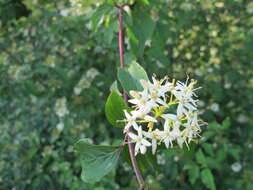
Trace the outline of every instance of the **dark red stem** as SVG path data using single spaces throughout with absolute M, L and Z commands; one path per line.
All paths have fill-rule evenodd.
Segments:
M 132 165 L 138 182 L 140 187 L 139 190 L 144 190 L 145 186 L 145 183 L 143 178 L 139 167 L 138 166 L 133 145 L 131 142 L 131 141 L 130 137 L 127 137 L 128 147 Z M 120 61 L 120 66 L 122 69 L 125 65 L 124 60 L 124 48 L 123 43 L 124 45 L 123 24 L 123 6 L 115 6 L 118 8 L 118 12 L 119 30 L 118 37 L 119 41 L 119 45 Z M 125 102 L 127 105 L 128 101 L 128 97 L 126 92 L 124 91 L 123 93 Z
M 119 41 L 120 61 L 120 67 L 124 68 L 123 67 L 125 66 L 124 61 L 124 49 L 123 44 L 124 44 L 123 40 L 124 36 L 123 31 L 123 20 L 122 7 L 119 7 L 118 10 L 119 11 L 118 14 L 119 27 L 119 31 L 118 35 Z

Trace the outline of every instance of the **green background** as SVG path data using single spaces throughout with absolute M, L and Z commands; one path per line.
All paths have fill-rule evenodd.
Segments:
M 104 106 L 112 83 L 116 80 L 119 63 L 117 30 L 118 32 L 117 10 L 113 5 L 114 1 L 74 0 L 0 0 L 0 189 L 33 190 L 66 190 L 117 190 L 136 190 L 137 186 L 131 167 L 121 160 L 117 168 L 99 182 L 93 183 L 86 183 L 81 180 L 81 163 L 73 149 L 74 143 L 84 137 L 94 143 L 106 145 L 112 144 L 117 145 L 123 138 L 122 130 L 111 126 L 105 117 Z M 125 42 L 126 51 L 125 58 L 127 64 L 137 61 L 142 65 L 150 77 L 154 73 L 159 77 L 167 76 L 185 81 L 187 75 L 197 80 L 202 89 L 198 91 L 200 102 L 201 118 L 208 122 L 209 126 L 203 127 L 202 136 L 197 144 L 191 144 L 191 150 L 176 148 L 159 151 L 157 155 L 158 163 L 154 165 L 146 164 L 143 173 L 151 190 L 206 190 L 253 190 L 253 184 L 253 53 L 253 2 L 249 0 L 138 0 L 134 1 L 124 1 L 134 5 L 124 12 Z

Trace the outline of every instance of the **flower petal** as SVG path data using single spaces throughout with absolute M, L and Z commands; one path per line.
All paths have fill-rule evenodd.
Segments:
M 128 136 L 133 140 L 135 140 L 139 137 L 138 136 L 130 132 L 129 134 L 128 132 Z
M 155 154 L 157 147 L 157 140 L 156 139 L 152 139 L 152 154 Z
M 168 119 L 175 121 L 177 118 L 177 116 L 173 114 L 163 114 L 162 116 Z
M 148 115 L 147 115 L 143 118 L 148 121 L 157 122 L 157 120 L 152 117 Z
M 131 99 L 127 101 L 131 103 L 132 104 L 136 104 L 137 105 L 141 102 L 137 99 Z
M 133 128 L 137 131 L 138 131 L 138 127 L 139 128 L 136 122 L 134 120 L 132 123 Z
M 149 132 L 143 131 L 142 134 L 146 137 L 152 139 L 153 138 L 153 134 Z
M 135 149 L 135 155 L 137 155 L 141 146 L 142 145 L 138 142 L 137 144 L 136 142 Z
M 142 138 L 141 143 L 146 146 L 151 146 L 151 143 L 144 139 L 143 140 Z
M 144 145 L 140 146 L 140 150 L 141 154 L 145 154 L 147 150 L 146 146 L 142 146 Z

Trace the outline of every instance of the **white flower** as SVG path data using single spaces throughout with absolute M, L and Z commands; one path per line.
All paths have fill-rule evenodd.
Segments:
M 164 77 L 162 80 L 158 80 L 154 77 L 152 77 L 152 82 L 144 80 L 140 81 L 144 91 L 129 91 L 132 97 L 129 101 L 132 105 L 133 110 L 130 115 L 126 110 L 124 111 L 126 119 L 126 125 L 124 129 L 124 133 L 127 133 L 132 140 L 132 143 L 135 143 L 135 154 L 138 154 L 139 150 L 143 155 L 147 151 L 147 147 L 152 146 L 152 152 L 154 155 L 160 142 L 164 143 L 167 148 L 172 147 L 175 141 L 182 149 L 184 142 L 188 148 L 188 143 L 198 136 L 200 131 L 200 126 L 198 118 L 197 101 L 195 91 L 200 88 L 194 88 L 196 81 L 192 80 L 188 85 L 188 78 L 185 83 L 179 81 L 175 83 L 175 79 L 170 82 L 168 81 L 168 77 Z M 163 125 L 163 130 L 161 130 L 157 127 L 161 124 Z M 129 130 L 131 126 L 135 130 Z M 151 139 L 151 143 L 145 139 Z
M 177 81 L 175 89 L 179 91 L 184 92 L 184 95 L 186 99 L 191 98 L 193 96 L 197 97 L 197 96 L 194 91 L 198 90 L 201 87 L 197 88 L 193 89 L 193 88 L 196 83 L 195 79 L 194 81 L 193 79 L 189 85 L 187 84 L 189 79 L 188 77 L 185 83 L 184 83 L 180 81 Z
M 181 132 L 188 138 L 188 143 L 194 138 L 197 136 L 199 136 L 200 129 L 200 125 L 199 125 L 197 117 L 197 113 L 195 113 L 188 119 L 187 123 L 184 124 L 185 129 Z
M 145 137 L 146 135 L 146 137 L 151 139 L 152 140 L 151 145 L 152 143 L 152 154 L 155 154 L 157 147 L 157 142 L 161 137 L 160 138 L 161 133 L 162 132 L 157 129 L 151 132 L 146 132 L 144 131 L 142 132 Z
M 169 120 L 165 120 L 164 126 L 164 130 L 163 133 L 159 134 L 162 136 L 163 141 L 165 144 L 166 148 L 168 148 L 173 146 L 172 141 L 174 140 L 170 135 L 170 129 Z
M 65 115 L 69 114 L 69 112 L 67 108 L 66 103 L 67 101 L 65 97 L 64 97 L 60 99 L 57 99 L 55 106 L 55 111 L 56 113 L 60 118 L 65 116 Z
M 163 114 L 162 116 L 165 120 L 169 120 L 173 121 L 173 125 L 176 127 L 179 127 L 181 125 L 180 116 L 179 116 L 172 114 Z
M 63 122 L 59 122 L 61 123 L 58 123 L 56 127 L 58 129 L 56 130 L 62 131 L 64 127 L 64 123 Z
M 150 81 L 140 80 L 142 87 L 143 85 L 144 90 L 148 91 L 150 95 L 150 99 L 154 101 L 154 103 L 158 103 L 165 106 L 168 105 L 159 97 L 163 97 L 165 94 L 169 89 L 167 85 L 162 85 L 162 84 L 165 79 L 165 78 L 159 81 L 160 80 L 157 80 L 153 77 L 152 76 L 153 83 L 148 82 Z
M 131 96 L 135 97 L 133 98 L 135 99 L 131 99 L 127 101 L 133 104 L 138 108 L 136 109 L 142 110 L 146 110 L 148 113 L 152 107 L 154 107 L 158 106 L 154 101 L 150 99 L 150 96 L 147 90 L 148 89 L 144 89 L 142 92 L 138 93 L 131 91 L 130 92 Z
M 177 110 L 177 114 L 178 116 L 182 116 L 183 114 L 186 115 L 190 112 L 192 112 L 196 110 L 198 108 L 194 107 L 196 106 L 196 100 L 194 100 L 190 98 L 187 99 L 185 98 L 183 93 L 181 92 L 176 91 L 174 94 L 179 101 L 178 104 Z
M 178 116 L 182 116 L 183 114 L 187 115 L 188 112 L 192 112 L 196 110 L 197 108 L 196 109 L 197 104 L 195 103 L 199 100 L 195 100 L 194 101 L 193 96 L 197 96 L 194 91 L 195 91 L 200 88 L 196 88 L 194 89 L 193 87 L 196 82 L 197 81 L 192 80 L 192 82 L 188 85 L 187 86 L 188 80 L 187 78 L 186 83 L 185 83 L 178 81 L 176 84 L 175 90 L 172 91 L 173 94 L 179 101 L 177 109 L 177 114 Z
M 154 117 L 147 115 L 144 117 L 144 120 L 153 122 L 157 122 L 157 121 Z
M 128 132 L 130 127 L 133 126 L 135 130 L 138 130 L 138 126 L 135 120 L 136 120 L 136 117 L 135 116 L 131 116 L 125 109 L 124 112 L 124 113 L 126 117 L 126 121 L 127 123 L 124 128 L 124 133 Z
M 231 169 L 235 172 L 237 173 L 238 172 L 242 169 L 242 167 L 240 163 L 239 162 L 235 162 L 237 163 L 233 163 L 231 166 Z
M 219 109 L 219 104 L 215 103 L 214 103 L 210 105 L 209 108 L 211 110 L 214 112 L 218 112 L 220 108 Z
M 166 119 L 174 121 L 177 123 L 179 122 L 180 124 L 180 121 L 179 116 L 178 116 L 174 114 L 163 114 L 162 116 L 166 121 Z
M 135 155 L 137 155 L 140 149 L 141 154 L 145 154 L 145 153 L 147 149 L 146 147 L 149 146 L 151 146 L 150 142 L 149 142 L 145 139 L 143 137 L 142 133 L 142 129 L 140 126 L 137 131 L 138 131 L 138 135 L 134 135 L 136 134 L 130 132 L 129 134 L 128 132 L 129 137 L 133 140 L 133 142 L 137 143 L 135 145 Z

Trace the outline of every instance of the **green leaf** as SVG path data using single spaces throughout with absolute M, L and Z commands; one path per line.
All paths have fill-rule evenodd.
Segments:
M 149 4 L 149 0 L 143 0 L 141 1 L 145 3 L 145 4 Z
M 133 77 L 131 75 L 127 70 L 128 69 L 123 68 L 119 68 L 117 74 L 117 76 L 124 90 L 126 90 L 128 92 L 131 90 L 138 90 L 138 88 L 135 83 L 135 81 Z
M 101 3 L 102 0 L 95 0 L 97 1 L 91 0 L 87 0 L 79 2 L 83 4 L 81 5 L 88 7 L 86 6 L 91 6 L 93 4 L 97 3 Z
M 222 122 L 221 128 L 222 127 L 223 130 L 225 130 L 229 128 L 231 124 L 230 125 L 230 120 L 231 119 L 227 118 Z
M 241 149 L 238 147 L 239 148 L 232 147 L 234 148 L 229 148 L 228 151 L 236 160 L 239 160 L 240 158 L 241 153 Z
M 199 169 L 200 168 L 196 165 L 192 166 L 188 171 L 188 172 L 191 184 L 195 184 L 196 180 L 199 178 L 199 172 L 200 174 Z
M 111 6 L 110 6 L 107 4 L 103 4 L 101 5 L 95 9 L 94 13 L 93 13 L 91 18 L 92 26 L 92 30 L 96 31 L 101 24 L 103 23 L 104 17 L 105 15 L 109 15 L 108 14 L 111 10 Z
M 206 185 L 206 187 L 212 190 L 216 190 L 216 188 L 212 172 L 211 171 L 209 168 L 206 168 L 202 170 L 201 173 L 201 178 L 202 182 Z
M 81 177 L 84 182 L 86 182 L 90 183 L 98 181 L 107 174 L 115 167 L 116 167 L 121 151 L 122 150 L 117 149 L 117 147 L 111 146 L 103 146 L 90 144 L 87 139 L 80 139 L 75 145 L 75 149 L 82 158 L 81 162 L 82 166 L 82 170 Z
M 148 151 L 144 154 L 139 154 L 136 156 L 137 162 L 141 170 L 141 171 L 145 172 L 143 171 L 151 170 L 156 171 L 154 170 L 158 168 L 157 163 L 157 161 L 155 155 L 152 154 L 151 151 Z
M 211 139 L 214 135 L 215 137 L 215 132 L 213 131 L 207 131 L 203 133 L 203 137 L 204 136 L 206 140 Z
M 134 55 L 130 52 L 126 52 L 124 55 L 125 64 L 128 66 L 129 65 L 137 61 L 136 60 L 136 59 Z
M 123 11 L 123 14 L 124 22 L 126 25 L 127 26 L 132 26 L 133 24 L 133 20 L 132 16 L 125 11 Z
M 118 71 L 118 78 L 123 88 L 128 92 L 131 90 L 142 91 L 143 89 L 140 82 L 141 79 L 149 81 L 147 80 L 149 80 L 147 75 L 144 69 L 137 63 L 133 63 L 127 68 L 119 68 Z
M 123 120 L 124 118 L 124 113 L 123 111 L 124 109 L 129 110 L 130 108 L 125 104 L 124 100 L 121 95 L 114 90 L 113 89 L 109 96 L 106 102 L 105 107 L 105 112 L 107 120 L 114 126 L 117 127 L 123 127 L 124 125 L 124 123 L 122 122 L 116 122 L 119 120 Z
M 139 44 L 139 41 L 135 34 L 133 32 L 131 28 L 129 27 L 126 28 L 127 34 L 127 35 L 131 41 L 133 43 L 137 45 Z
M 143 79 L 148 81 L 149 80 L 147 75 L 146 72 L 143 67 L 142 67 L 137 63 L 135 62 L 131 64 L 130 65 L 128 69 L 128 70 L 133 77 L 137 80 Z
M 137 163 L 142 172 L 149 170 L 157 171 L 159 168 L 157 164 L 156 156 L 151 153 L 152 152 L 148 150 L 144 155 L 139 153 L 136 157 Z M 123 158 L 126 163 L 131 167 L 132 167 L 131 160 L 129 153 L 129 150 L 128 146 L 125 146 L 123 150 Z
M 196 159 L 198 163 L 204 166 L 206 166 L 206 162 L 207 164 L 205 156 L 201 149 L 200 148 L 196 154 Z
M 211 144 L 207 143 L 202 143 L 202 147 L 204 148 L 205 152 L 209 154 L 210 156 L 214 156 L 213 150 L 213 146 Z
M 211 169 L 219 169 L 221 167 L 222 163 L 221 163 L 217 160 L 213 158 L 209 157 L 206 158 L 207 166 Z
M 152 48 L 149 48 L 147 52 L 147 56 L 148 55 L 154 59 L 155 59 L 161 63 L 165 66 L 169 66 L 169 61 L 163 50 L 165 49 L 166 44 L 166 40 L 163 40 L 161 37 L 161 33 L 164 32 L 160 30 L 155 32 L 152 37 Z
M 132 16 L 133 20 L 133 26 L 128 29 L 127 33 L 130 40 L 131 48 L 132 48 L 132 52 L 138 57 L 142 56 L 144 51 L 146 41 L 151 38 L 155 28 L 155 23 L 152 19 L 148 10 L 145 10 L 135 9 Z M 138 43 L 136 43 L 137 41 L 138 39 Z
M 110 91 L 113 92 L 111 91 L 116 91 L 119 95 L 120 93 L 120 92 L 118 88 L 118 84 L 117 80 L 115 80 L 110 87 Z

